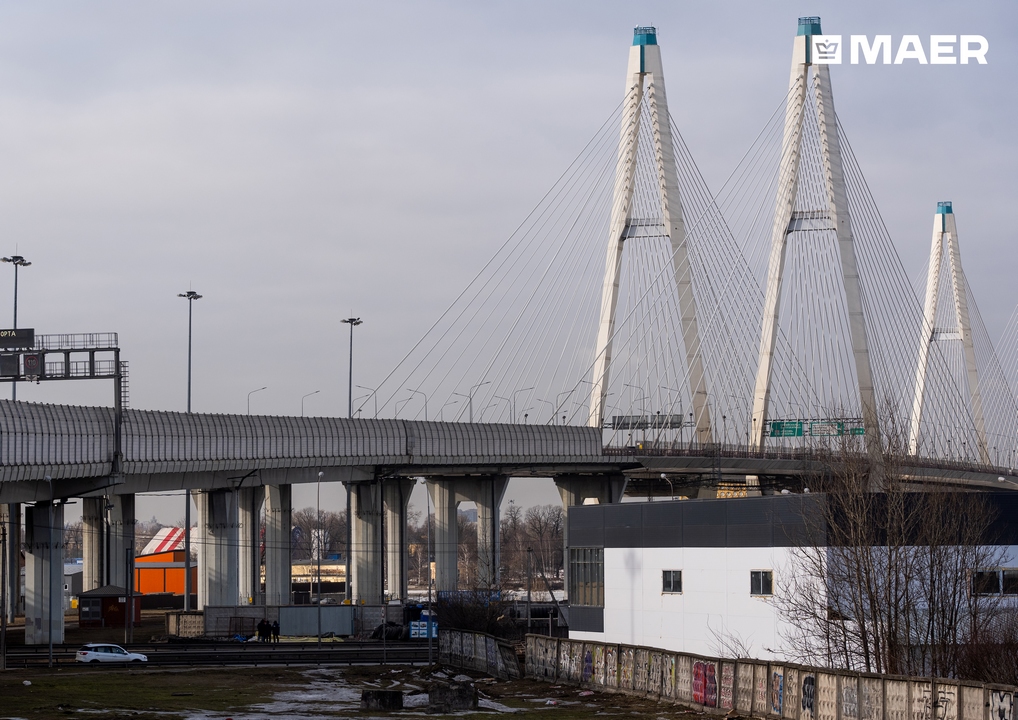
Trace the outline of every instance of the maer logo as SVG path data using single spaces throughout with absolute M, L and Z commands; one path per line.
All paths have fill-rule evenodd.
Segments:
M 822 64 L 841 64 L 842 43 L 840 35 L 813 35 L 811 53 L 813 63 Z
M 987 64 L 988 40 L 982 35 L 930 35 L 928 46 L 924 46 L 919 35 L 902 35 L 892 60 L 892 35 L 869 36 L 852 34 L 849 38 L 850 64 L 859 64 L 861 57 L 865 64 L 875 64 L 879 61 L 883 64 L 903 64 L 907 61 L 914 61 L 919 65 L 956 64 L 967 64 L 971 61 L 981 65 Z M 815 64 L 842 64 L 843 43 L 841 35 L 811 35 L 810 61 Z

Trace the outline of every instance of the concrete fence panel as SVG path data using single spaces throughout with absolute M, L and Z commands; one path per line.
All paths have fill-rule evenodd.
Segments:
M 841 706 L 840 710 L 842 720 L 859 720 L 859 684 L 860 680 L 857 676 L 849 675 L 840 675 L 840 700 Z
M 909 720 L 909 683 L 904 680 L 885 680 L 884 685 L 885 709 L 885 720 Z
M 989 697 L 987 701 L 990 714 L 989 720 L 1014 720 L 1015 716 L 1014 709 L 1015 694 L 1011 691 L 1000 688 L 991 687 L 988 690 Z
M 633 688 L 639 693 L 646 694 L 648 690 L 648 680 L 649 650 L 642 648 L 637 648 L 635 651 Z
M 782 695 L 782 710 L 781 717 L 787 720 L 798 720 L 802 712 L 801 703 L 801 685 L 800 681 L 801 673 L 797 667 L 785 666 L 784 673 Z
M 679 702 L 686 703 L 692 703 L 692 658 L 687 655 L 679 655 L 676 662 L 676 698 Z
M 783 665 L 771 664 L 769 668 L 768 694 L 769 714 L 779 718 L 783 716 L 785 673 L 785 669 Z
M 828 672 L 816 672 L 816 720 L 838 720 L 838 676 Z
M 605 687 L 616 690 L 619 686 L 619 647 L 616 645 L 605 645 Z
M 627 646 L 620 646 L 619 653 L 618 689 L 625 691 L 630 691 L 634 689 L 633 681 L 634 673 L 634 656 L 635 648 Z
M 754 679 L 754 664 L 749 661 L 739 661 L 736 668 L 735 683 L 735 710 L 740 713 L 748 715 L 752 715 Z
M 751 713 L 757 717 L 766 717 L 770 712 L 770 708 L 769 687 L 770 683 L 769 672 L 769 665 L 765 664 L 754 664 L 753 669 L 753 685 L 752 708 Z
M 860 710 L 860 720 L 882 720 L 884 711 L 884 685 L 881 678 L 870 676 L 862 676 L 859 680 Z

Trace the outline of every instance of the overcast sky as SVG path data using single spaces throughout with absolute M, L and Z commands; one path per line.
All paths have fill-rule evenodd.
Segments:
M 19 324 L 42 333 L 116 331 L 130 368 L 130 404 L 136 408 L 184 410 L 186 388 L 187 303 L 175 296 L 191 288 L 206 296 L 194 306 L 194 411 L 243 413 L 250 390 L 253 414 L 300 414 L 303 394 L 308 415 L 345 415 L 347 330 L 338 320 L 353 313 L 365 321 L 356 331 L 354 383 L 374 387 L 530 210 L 620 102 L 633 25 L 657 25 L 672 113 L 711 189 L 720 188 L 785 94 L 797 16 L 820 14 L 825 33 L 915 35 L 979 34 L 989 39 L 988 65 L 842 65 L 831 69 L 837 110 L 910 277 L 923 271 L 936 201 L 954 201 L 965 267 L 991 338 L 998 337 L 1018 299 L 1014 276 L 1018 10 L 1013 3 L 760 2 L 523 2 L 505 3 L 175 2 L 0 2 L 0 253 L 20 253 L 34 263 L 21 274 Z M 110 405 L 110 383 L 51 383 L 19 388 L 19 400 Z M 0 299 L 12 295 L 13 271 L 1 266 Z M 552 502 L 551 487 L 520 494 L 524 501 Z

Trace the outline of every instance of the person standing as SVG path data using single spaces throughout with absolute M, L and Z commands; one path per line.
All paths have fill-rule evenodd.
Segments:
M 279 642 L 280 626 L 278 620 L 272 622 L 271 628 L 272 640 L 273 644 L 278 644 Z

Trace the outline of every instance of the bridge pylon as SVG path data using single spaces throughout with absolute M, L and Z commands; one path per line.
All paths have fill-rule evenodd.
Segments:
M 834 231 L 839 253 L 853 360 L 860 397 L 867 452 L 874 461 L 879 463 L 882 453 L 875 392 L 857 260 L 848 205 L 845 175 L 828 64 L 813 63 L 813 36 L 821 36 L 820 17 L 800 17 L 794 44 L 773 223 L 753 405 L 751 446 L 763 448 L 766 432 L 776 340 L 778 333 L 782 285 L 789 234 L 806 224 Z M 823 207 L 796 210 L 799 193 L 799 172 L 803 146 L 804 116 L 807 108 L 816 113 L 823 184 Z M 814 96 L 810 103 L 807 93 L 811 86 Z
M 909 453 L 916 456 L 919 452 L 921 422 L 930 354 L 934 341 L 961 341 L 971 411 L 975 427 L 980 462 L 990 465 L 990 455 L 987 441 L 981 391 L 972 334 L 965 277 L 962 269 L 955 217 L 951 202 L 939 202 L 934 218 L 931 248 L 924 307 L 924 312 L 909 429 Z M 940 285 L 944 271 L 945 244 L 947 253 L 947 265 L 950 275 L 956 329 L 937 328 L 937 314 Z
M 643 100 L 646 93 L 654 146 L 653 151 L 662 215 L 660 222 L 670 241 L 674 276 L 678 294 L 678 304 L 697 439 L 702 442 L 712 442 L 712 428 L 690 263 L 686 240 L 686 228 L 678 185 L 678 176 L 660 52 L 654 27 L 636 27 L 629 57 L 609 229 L 608 243 L 592 380 L 588 425 L 602 428 L 608 391 L 624 245 L 636 220 L 632 216 Z

